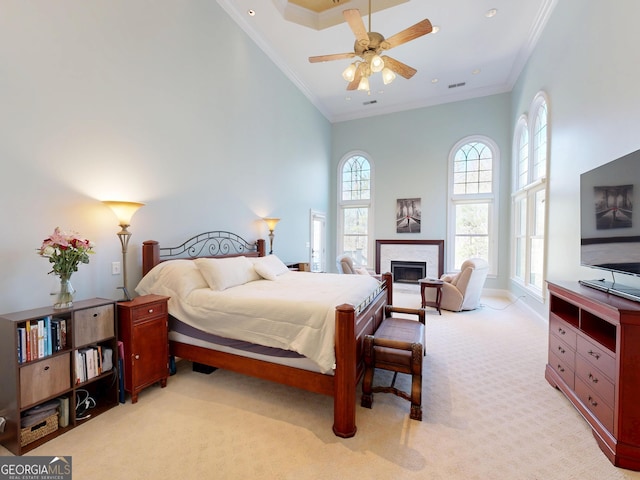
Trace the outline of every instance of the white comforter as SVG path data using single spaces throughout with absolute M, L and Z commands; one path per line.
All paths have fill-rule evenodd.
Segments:
M 198 329 L 224 337 L 246 341 L 262 345 L 295 351 L 316 362 L 323 373 L 330 373 L 335 364 L 335 306 L 346 303 L 357 306 L 378 288 L 379 282 L 373 277 L 366 275 L 347 275 L 301 272 L 289 272 L 278 276 L 276 281 L 258 280 L 217 292 L 208 288 L 196 288 L 179 296 L 171 296 L 169 303 L 169 313 L 180 320 Z M 168 294 L 161 289 L 151 289 L 141 293 Z

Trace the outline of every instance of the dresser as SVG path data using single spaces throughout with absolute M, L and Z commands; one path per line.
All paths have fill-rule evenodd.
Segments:
M 589 424 L 600 448 L 614 465 L 633 470 L 640 470 L 640 303 L 634 302 L 574 283 L 549 283 L 549 349 L 545 377 L 550 384 L 562 391 Z

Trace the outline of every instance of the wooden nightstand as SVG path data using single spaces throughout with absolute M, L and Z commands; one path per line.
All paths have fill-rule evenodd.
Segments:
M 132 403 L 136 403 L 138 399 L 138 393 L 143 389 L 159 381 L 162 388 L 166 386 L 169 373 L 168 364 L 168 297 L 156 295 L 139 296 L 130 301 L 118 303 L 118 338 L 123 342 L 124 350 L 124 380 L 125 390 L 131 394 Z

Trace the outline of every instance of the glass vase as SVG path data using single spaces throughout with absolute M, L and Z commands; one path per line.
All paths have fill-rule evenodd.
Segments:
M 75 290 L 72 285 L 70 281 L 70 275 L 66 276 L 60 275 L 60 290 L 56 294 L 56 300 L 53 306 L 54 309 L 64 309 L 69 308 L 73 306 L 73 297 Z

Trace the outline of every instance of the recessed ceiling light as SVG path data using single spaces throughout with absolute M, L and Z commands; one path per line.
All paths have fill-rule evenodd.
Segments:
M 434 84 L 438 83 L 439 79 L 437 78 L 433 78 L 431 81 L 432 84 Z
M 434 34 L 438 33 L 440 31 L 440 27 L 436 25 L 435 24 L 432 28 L 432 32 L 430 33 Z
M 352 99 L 350 98 L 352 97 L 349 96 L 345 97 L 345 99 L 346 101 L 350 101 Z
M 487 18 L 491 18 L 495 16 L 497 14 L 498 10 L 494 8 L 489 10 L 485 13 L 485 17 Z
M 256 14 L 255 10 L 251 9 L 249 10 L 247 11 L 249 12 L 247 12 L 249 16 L 255 16 Z
M 480 73 L 481 71 L 481 70 L 477 68 L 478 69 L 474 69 L 472 72 L 473 75 L 476 75 Z

